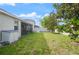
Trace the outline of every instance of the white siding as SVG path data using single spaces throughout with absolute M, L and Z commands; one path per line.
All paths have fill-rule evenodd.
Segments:
M 0 30 L 13 30 L 14 28 L 14 19 L 8 16 L 1 13 L 0 14 Z
M 0 31 L 9 31 L 9 30 L 14 30 L 14 26 L 15 26 L 15 21 L 18 21 L 18 31 L 15 33 L 15 32 L 12 34 L 11 35 L 13 35 L 13 36 L 10 37 L 13 38 L 14 38 L 8 41 L 11 41 L 11 42 L 14 41 L 15 38 L 19 38 L 21 36 L 21 21 L 15 18 L 9 16 L 2 13 L 0 13 Z M 4 38 L 3 41 L 5 41 L 8 40 L 8 39 L 5 40 L 5 38 L 7 38 L 7 36 L 4 35 Z M 16 33 L 18 34 L 16 35 Z M 8 36 L 9 34 L 7 34 Z M 13 37 L 14 35 L 15 37 Z M 16 35 L 16 36 L 15 35 Z

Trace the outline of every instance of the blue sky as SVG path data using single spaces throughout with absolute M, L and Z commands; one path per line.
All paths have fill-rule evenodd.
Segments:
M 28 19 L 33 19 L 36 23 L 36 25 L 40 25 L 40 19 L 44 17 L 45 16 L 46 16 L 51 12 L 54 10 L 53 5 L 50 3 L 5 3 L 7 4 L 3 3 L 0 3 L 0 8 L 2 8 L 7 11 L 18 16 L 19 17 L 25 18 Z

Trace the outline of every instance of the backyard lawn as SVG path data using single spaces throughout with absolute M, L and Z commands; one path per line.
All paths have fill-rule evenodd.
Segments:
M 6 46 L 2 47 L 0 47 L 0 54 L 2 55 L 6 54 L 4 55 L 8 54 L 9 56 L 9 54 L 13 55 L 17 54 L 21 55 L 19 54 L 24 55 L 25 54 L 26 55 L 30 55 L 28 54 L 33 55 L 57 55 L 61 54 L 59 55 L 66 54 L 64 55 L 71 54 L 69 55 L 75 54 L 79 54 L 79 45 L 74 42 L 74 40 L 72 40 L 67 36 L 59 34 L 55 34 L 47 32 L 41 32 L 39 33 L 30 33 L 27 35 L 21 36 L 23 37 L 19 38 L 21 39 L 16 42 Z

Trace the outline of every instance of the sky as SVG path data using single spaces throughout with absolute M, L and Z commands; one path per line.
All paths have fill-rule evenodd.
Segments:
M 49 15 L 49 13 L 55 10 L 52 3 L 0 3 L 0 8 L 4 9 L 4 10 L 8 11 L 8 12 L 18 16 L 19 17 L 23 18 L 24 19 L 31 19 L 35 21 L 35 24 L 40 26 L 40 20 L 45 16 Z

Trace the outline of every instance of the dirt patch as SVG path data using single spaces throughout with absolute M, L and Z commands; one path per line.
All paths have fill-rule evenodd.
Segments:
M 79 46 L 79 42 L 71 42 L 71 45 L 78 46 Z

